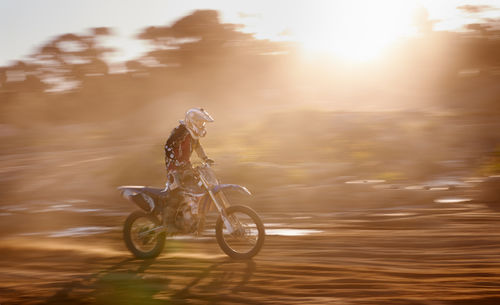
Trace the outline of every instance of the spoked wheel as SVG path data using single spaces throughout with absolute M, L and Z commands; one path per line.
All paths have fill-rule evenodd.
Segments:
M 160 225 L 160 221 L 156 217 L 149 215 L 142 211 L 135 211 L 128 216 L 125 222 L 123 233 L 124 240 L 127 247 L 134 255 L 135 257 L 143 259 L 157 257 L 164 248 L 166 236 L 165 232 L 151 231 Z
M 227 229 L 221 215 L 218 218 L 216 224 L 216 238 L 219 245 L 224 252 L 230 257 L 238 259 L 246 259 L 251 258 L 257 254 L 261 249 L 263 245 L 265 237 L 265 228 L 260 218 L 255 211 L 248 207 L 244 206 L 232 206 L 226 209 L 227 218 L 231 225 L 233 230 L 231 231 Z

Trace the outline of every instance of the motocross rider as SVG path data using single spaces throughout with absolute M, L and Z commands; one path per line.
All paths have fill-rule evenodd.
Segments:
M 193 200 L 189 195 L 188 185 L 193 183 L 194 179 L 193 171 L 190 160 L 193 150 L 197 152 L 198 157 L 208 164 L 212 164 L 213 160 L 209 159 L 205 153 L 200 143 L 199 138 L 206 136 L 205 124 L 214 121 L 210 114 L 202 108 L 191 108 L 185 113 L 185 118 L 177 127 L 173 129 L 165 145 L 165 162 L 167 173 L 167 179 L 165 191 L 169 191 L 172 195 L 170 202 L 166 209 L 166 218 L 169 224 L 169 231 L 176 229 L 171 225 L 173 223 L 177 208 L 180 204 L 189 202 Z

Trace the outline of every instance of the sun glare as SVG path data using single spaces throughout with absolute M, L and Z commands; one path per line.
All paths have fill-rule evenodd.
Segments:
M 412 17 L 416 2 L 400 0 L 385 1 L 348 1 L 338 2 L 334 1 L 324 2 L 315 18 L 311 18 L 305 27 L 303 23 L 293 31 L 294 35 L 293 39 L 299 42 L 308 53 L 328 53 L 339 58 L 356 62 L 372 60 L 382 53 L 384 49 L 399 38 L 410 35 L 415 32 L 412 23 Z

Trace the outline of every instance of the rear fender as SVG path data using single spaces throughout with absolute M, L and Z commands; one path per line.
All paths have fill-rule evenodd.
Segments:
M 121 186 L 123 187 L 118 187 L 118 190 L 120 190 L 123 197 L 128 200 L 136 204 L 140 208 L 148 213 L 153 211 L 155 207 L 155 202 L 153 198 L 142 191 L 141 187 L 133 186 L 129 187 L 125 186 Z

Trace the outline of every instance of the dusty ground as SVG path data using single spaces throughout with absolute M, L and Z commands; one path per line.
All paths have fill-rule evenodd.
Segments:
M 145 261 L 133 259 L 124 247 L 121 236 L 121 224 L 126 215 L 122 212 L 98 211 L 74 212 L 61 206 L 58 211 L 41 211 L 38 215 L 59 213 L 59 220 L 74 213 L 87 214 L 85 218 L 74 218 L 71 224 L 63 222 L 47 225 L 44 231 L 32 232 L 24 231 L 5 235 L 0 241 L 0 304 L 313 304 L 500 304 L 500 232 L 498 228 L 500 214 L 478 203 L 444 203 L 440 204 L 410 206 L 388 209 L 371 209 L 332 213 L 261 213 L 269 233 L 264 248 L 258 256 L 248 261 L 231 260 L 223 254 L 212 237 L 170 241 L 160 258 Z M 28 224 L 29 218 L 20 210 L 3 213 L 12 213 L 8 218 Z M 67 205 L 76 206 L 78 201 Z
M 111 203 L 120 197 L 111 186 L 91 182 L 95 177 L 88 176 L 89 168 L 97 169 L 120 152 L 81 149 L 61 152 L 36 152 L 6 155 L 0 159 L 2 191 L 11 194 L 11 198 L 2 197 L 0 203 L 0 304 L 329 304 L 500 304 L 500 212 L 479 202 L 434 201 L 437 197 L 459 196 L 464 190 L 450 190 L 437 185 L 426 188 L 384 185 L 380 189 L 361 183 L 334 182 L 313 187 L 296 185 L 283 187 L 255 197 L 268 200 L 252 205 L 263 218 L 268 235 L 261 253 L 250 261 L 232 261 L 220 250 L 212 236 L 200 239 L 180 239 L 169 241 L 162 255 L 154 260 L 135 260 L 125 248 L 121 235 L 121 228 L 125 217 L 135 208 L 125 202 Z M 309 199 L 319 195 L 325 200 L 320 204 Z

